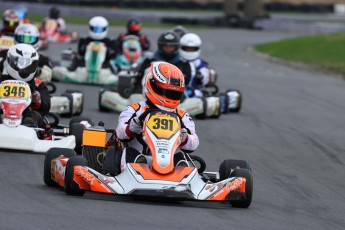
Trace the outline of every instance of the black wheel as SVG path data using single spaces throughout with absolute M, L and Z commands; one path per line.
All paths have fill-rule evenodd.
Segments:
M 49 149 L 45 156 L 44 167 L 44 176 L 43 174 L 44 183 L 48 186 L 58 186 L 58 184 L 52 179 L 52 175 L 51 172 L 52 172 L 51 168 L 51 164 L 52 160 L 60 156 L 60 155 L 64 155 L 65 157 L 69 158 L 77 154 L 73 150 L 65 148 L 52 148 L 50 149 Z
M 106 90 L 105 89 L 101 89 L 99 92 L 99 93 L 98 101 L 99 111 L 104 112 L 110 112 L 111 110 L 107 108 L 102 105 L 102 97 L 105 91 L 106 93 Z
M 206 120 L 207 114 L 207 100 L 205 98 L 201 98 L 203 103 L 203 113 L 201 114 L 195 115 L 195 118 L 204 120 L 205 118 Z
M 89 118 L 81 116 L 76 116 L 78 117 L 74 117 L 70 120 L 69 125 L 70 127 L 72 123 L 80 123 L 82 121 L 86 121 L 92 125 L 94 125 L 93 121 Z
M 82 155 L 82 145 L 83 133 L 86 127 L 82 124 L 78 123 L 71 123 L 69 129 L 69 134 L 75 136 L 76 146 L 75 145 L 75 150 L 78 155 Z
M 78 116 L 83 112 L 84 100 L 84 96 L 82 96 L 82 103 L 81 107 L 80 112 L 78 112 L 74 114 L 71 115 L 74 116 L 72 115 Z M 78 90 L 67 89 L 65 93 L 71 93 L 69 94 L 76 93 L 82 93 L 82 91 Z M 72 106 L 73 108 L 73 103 Z
M 73 115 L 73 97 L 70 93 L 64 92 L 66 93 L 61 94 L 61 96 L 67 97 L 67 98 L 69 102 L 69 113 L 64 113 L 59 115 L 62 117 L 72 117 Z
M 220 180 L 224 180 L 230 177 L 231 170 L 238 168 L 247 169 L 250 171 L 252 171 L 248 162 L 244 160 L 240 160 L 228 159 L 229 160 L 224 160 L 221 164 L 219 168 Z
M 239 200 L 234 200 L 230 201 L 230 203 L 233 207 L 244 208 L 248 208 L 250 205 L 252 200 L 253 188 L 253 179 L 251 171 L 247 169 L 239 168 L 240 169 L 235 169 L 232 171 L 230 176 L 233 177 L 242 177 L 246 179 L 245 197 L 243 197 Z
M 85 191 L 79 188 L 79 185 L 73 180 L 74 174 L 74 166 L 86 166 L 87 164 L 87 162 L 85 158 L 81 156 L 73 156 L 75 157 L 71 157 L 67 163 L 66 167 L 64 183 L 65 183 L 64 189 L 67 194 L 70 195 L 80 196 L 84 195 Z

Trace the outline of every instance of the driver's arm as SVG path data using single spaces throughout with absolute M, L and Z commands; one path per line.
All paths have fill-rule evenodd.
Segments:
M 182 122 L 184 126 L 187 131 L 188 135 L 184 142 L 180 144 L 180 149 L 187 152 L 192 152 L 196 150 L 199 144 L 199 139 L 195 131 L 195 124 L 193 120 L 189 115 L 188 113 L 183 111 L 179 110 L 179 114 L 181 118 Z
M 141 105 L 139 103 L 135 103 L 137 104 L 128 105 L 124 111 L 119 115 L 118 124 L 116 130 L 116 136 L 121 140 L 128 140 L 133 138 L 134 136 L 134 134 L 130 131 L 129 126 L 131 119 L 136 116 L 136 112 L 140 109 Z

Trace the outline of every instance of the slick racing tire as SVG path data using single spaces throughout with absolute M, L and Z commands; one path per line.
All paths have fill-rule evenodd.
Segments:
M 72 125 L 70 124 L 76 123 L 80 123 L 82 121 L 87 121 L 90 125 L 94 125 L 93 121 L 89 118 L 81 116 L 77 116 L 79 117 L 74 117 L 70 120 L 69 125 L 70 126 Z
M 82 96 L 82 101 L 81 105 L 80 112 L 78 112 L 74 114 L 70 115 L 72 116 L 75 115 L 75 116 L 79 116 L 83 111 L 84 103 L 84 96 Z M 82 91 L 78 90 L 73 90 L 69 89 L 64 92 L 68 94 L 77 93 L 82 93 Z M 73 111 L 73 96 L 72 98 L 71 105 L 72 107 L 70 111 Z
M 87 162 L 85 158 L 81 156 L 73 156 L 75 157 L 71 157 L 67 163 L 66 167 L 64 183 L 64 189 L 66 193 L 66 194 L 71 195 L 80 196 L 84 195 L 85 191 L 79 188 L 79 185 L 73 180 L 74 174 L 74 166 L 86 166 L 87 164 Z
M 227 159 L 229 160 L 224 160 L 221 164 L 219 168 L 219 172 L 220 180 L 224 180 L 230 177 L 230 175 L 231 171 L 237 168 L 246 169 L 250 170 L 251 172 L 251 168 L 248 162 L 244 160 Z
M 77 154 L 73 150 L 65 148 L 52 148 L 50 149 L 49 149 L 45 156 L 44 167 L 44 176 L 43 174 L 44 183 L 48 186 L 58 186 L 58 184 L 53 180 L 52 179 L 51 168 L 51 164 L 52 160 L 60 156 L 60 155 L 64 155 L 65 157 L 69 158 Z
M 230 177 L 242 177 L 246 179 L 245 197 L 241 197 L 240 200 L 231 200 L 230 203 L 233 207 L 242 208 L 248 208 L 250 205 L 252 200 L 253 188 L 253 177 L 251 171 L 247 169 L 239 168 L 235 168 L 231 173 Z
M 203 108 L 203 112 L 204 113 L 195 115 L 195 118 L 198 119 L 202 119 L 202 120 L 206 119 L 207 115 L 207 100 L 204 98 L 202 98 Z
M 100 88 L 98 100 L 99 111 L 104 112 L 110 112 L 111 110 L 107 108 L 102 105 L 102 97 L 105 92 L 109 90 L 107 90 L 102 88 L 101 90 Z
M 83 133 L 86 127 L 82 124 L 78 123 L 71 123 L 69 129 L 69 134 L 75 136 L 75 143 L 76 141 L 75 151 L 77 154 L 78 155 L 82 155 L 82 145 Z

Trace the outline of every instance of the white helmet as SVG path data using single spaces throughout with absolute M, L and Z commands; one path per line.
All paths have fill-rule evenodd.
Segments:
M 91 18 L 89 22 L 89 34 L 91 38 L 96 40 L 100 40 L 104 39 L 107 35 L 108 31 L 108 27 L 109 23 L 108 23 L 107 19 L 101 16 L 96 16 L 92 18 Z
M 12 78 L 26 82 L 31 81 L 34 77 L 38 67 L 39 56 L 37 52 L 31 45 L 25 44 L 16 44 L 9 49 L 7 54 L 6 63 L 5 67 L 7 72 Z
M 37 50 L 39 49 L 39 42 L 38 44 L 39 38 L 39 32 L 35 25 L 29 24 L 20 24 L 16 29 L 14 33 L 14 36 L 15 44 L 18 44 L 23 43 L 31 45 Z
M 182 57 L 183 58 L 189 61 L 192 61 L 198 58 L 199 58 L 201 51 L 200 49 L 202 44 L 201 38 L 196 34 L 192 33 L 187 33 L 181 37 L 180 42 L 180 54 Z

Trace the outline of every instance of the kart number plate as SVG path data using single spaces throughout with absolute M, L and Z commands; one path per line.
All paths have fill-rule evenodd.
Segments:
M 4 46 L 9 47 L 14 45 L 14 41 L 13 38 L 3 37 L 1 38 L 0 39 L 0 46 Z
M 27 86 L 19 85 L 13 85 L 7 84 L 9 85 L 1 85 L 0 88 L 0 97 L 3 98 L 19 98 L 28 99 L 29 97 L 29 89 Z
M 179 124 L 177 120 L 177 118 L 169 116 L 165 114 L 161 115 L 162 114 L 153 114 L 149 119 L 147 124 L 148 128 L 152 131 L 157 138 L 159 138 L 170 139 L 179 129 Z

